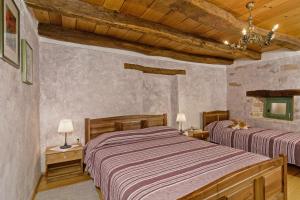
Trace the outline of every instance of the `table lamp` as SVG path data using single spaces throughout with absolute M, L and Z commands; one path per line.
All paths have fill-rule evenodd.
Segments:
M 67 133 L 73 132 L 74 131 L 73 124 L 71 119 L 62 119 L 59 124 L 58 131 L 60 133 L 65 133 L 65 144 L 59 148 L 64 149 L 71 148 L 71 145 L 68 145 L 67 142 Z
M 186 117 L 184 113 L 178 113 L 177 116 L 176 121 L 179 122 L 180 128 L 180 132 L 182 133 L 183 132 L 182 127 L 183 122 L 186 122 Z

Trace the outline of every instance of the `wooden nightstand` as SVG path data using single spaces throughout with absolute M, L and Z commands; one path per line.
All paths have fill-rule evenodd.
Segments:
M 194 138 L 196 138 L 202 140 L 207 140 L 209 136 L 209 132 L 208 131 L 204 131 L 200 129 L 197 129 L 193 130 L 188 130 L 188 135 Z
M 54 181 L 69 178 L 83 174 L 83 149 L 82 145 L 79 145 L 79 146 L 71 148 L 63 152 L 60 151 L 50 150 L 54 147 L 50 147 L 46 149 L 46 171 L 45 175 L 47 179 L 47 181 Z

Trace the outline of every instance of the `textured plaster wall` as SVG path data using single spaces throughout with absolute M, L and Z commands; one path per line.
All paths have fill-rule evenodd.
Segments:
M 57 133 L 57 127 L 60 119 L 69 118 L 73 119 L 75 131 L 70 138 L 71 143 L 77 136 L 84 142 L 84 118 L 88 117 L 93 118 L 133 114 L 155 114 L 168 113 L 168 121 L 170 126 L 176 127 L 176 114 L 180 111 L 186 114 L 188 122 L 183 125 L 186 127 L 191 126 L 200 127 L 200 112 L 215 109 L 226 109 L 226 70 L 224 66 L 212 66 L 171 61 L 128 53 L 119 53 L 100 48 L 93 48 L 85 46 L 42 39 L 40 45 L 40 79 L 41 83 L 40 112 L 41 140 L 41 152 L 45 151 L 46 146 L 63 144 L 63 136 Z M 187 76 L 170 76 L 147 74 L 133 70 L 124 70 L 123 66 L 125 62 L 157 67 L 187 69 Z M 41 164 L 44 165 L 44 157 Z
M 191 126 L 204 128 L 202 126 L 202 113 L 206 111 L 221 110 L 227 110 L 226 99 L 227 92 L 226 81 L 227 81 L 226 74 L 226 69 L 212 68 L 206 67 L 197 66 L 199 67 L 192 67 L 188 68 L 188 75 L 178 77 L 179 109 L 180 111 L 185 113 L 188 119 L 187 123 L 184 124 L 184 127 L 191 127 Z
M 267 54 L 264 56 L 262 61 L 246 62 L 238 62 L 233 66 L 228 68 L 227 73 L 228 85 L 227 104 L 228 108 L 231 112 L 231 118 L 240 118 L 248 121 L 251 125 L 256 126 L 270 128 L 275 128 L 294 131 L 299 131 L 300 125 L 300 99 L 297 95 L 294 99 L 294 121 L 287 121 L 270 119 L 254 116 L 256 115 L 260 115 L 261 110 L 256 110 L 259 106 L 257 101 L 250 97 L 246 97 L 246 91 L 268 89 L 272 90 L 291 89 L 300 89 L 300 52 L 276 52 Z
M 1 150 L 0 153 L 0 200 L 29 200 L 31 197 L 40 175 L 40 154 L 39 131 L 39 73 L 38 69 L 39 63 L 39 43 L 36 31 L 36 24 L 28 13 L 26 12 L 24 3 L 17 1 L 15 2 L 20 9 L 21 29 L 21 38 L 26 38 L 32 47 L 34 52 L 34 84 L 30 86 L 22 83 L 21 78 L 21 70 L 17 69 L 0 59 L 0 139 Z
M 143 106 L 142 113 L 168 113 L 169 121 L 168 119 L 168 124 L 173 127 L 176 127 L 176 122 L 175 122 L 179 107 L 178 106 L 178 89 L 177 85 L 178 85 L 176 76 L 162 76 L 150 74 L 142 74 L 143 82 L 142 90 L 143 94 L 142 104 Z

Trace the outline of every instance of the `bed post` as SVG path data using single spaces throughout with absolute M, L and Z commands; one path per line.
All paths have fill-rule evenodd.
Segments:
M 97 192 L 99 196 L 99 200 L 104 200 L 104 197 L 102 192 L 99 187 L 97 187 L 95 186 Z
M 164 113 L 163 116 L 163 125 L 166 126 L 167 126 L 168 123 L 167 120 L 168 122 L 167 117 L 167 113 Z
M 206 120 L 206 112 L 203 112 L 202 117 L 202 128 L 204 131 Z M 201 123 L 201 122 L 200 121 L 200 123 Z
M 85 120 L 85 145 L 89 140 L 90 142 L 90 120 L 91 119 L 87 118 Z
M 287 156 L 283 155 L 280 155 L 280 156 L 283 160 L 282 179 L 282 185 L 283 191 L 282 191 L 284 195 L 283 199 L 286 200 L 287 200 L 287 166 L 288 162 L 287 160 Z
M 266 199 L 265 184 L 265 178 L 263 176 L 256 178 L 254 181 L 254 199 L 257 200 L 264 200 Z
M 230 114 L 229 110 L 225 111 L 227 112 L 228 120 L 230 120 Z

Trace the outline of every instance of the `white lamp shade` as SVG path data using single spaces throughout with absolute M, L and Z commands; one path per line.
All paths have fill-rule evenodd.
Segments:
M 179 122 L 186 122 L 186 117 L 184 113 L 178 113 L 177 116 L 176 121 Z
M 60 133 L 65 133 L 72 132 L 74 131 L 73 124 L 71 119 L 62 119 L 59 124 L 58 131 Z

